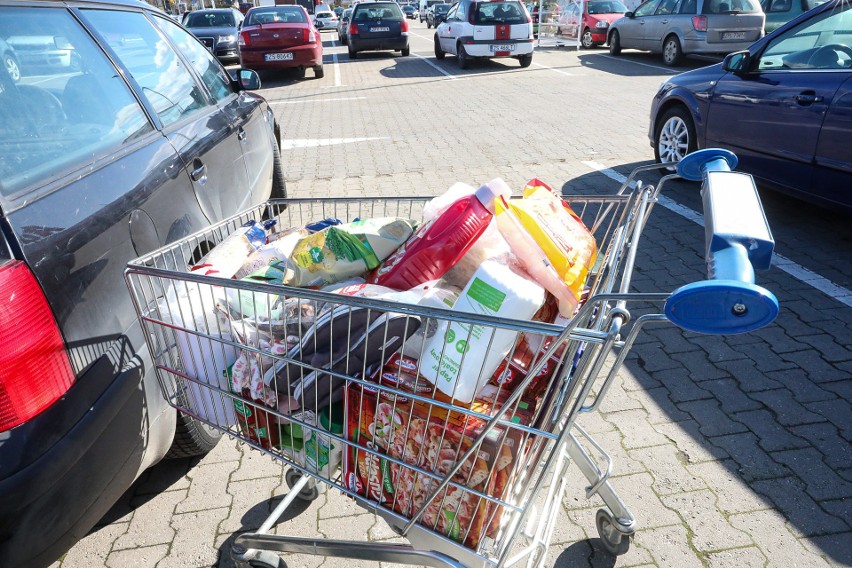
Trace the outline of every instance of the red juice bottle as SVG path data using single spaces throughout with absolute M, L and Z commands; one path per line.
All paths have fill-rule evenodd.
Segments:
M 512 192 L 502 179 L 497 178 L 481 186 L 475 193 L 456 200 L 442 213 L 419 228 L 409 240 L 398 249 L 368 276 L 368 282 L 400 290 L 407 290 L 428 281 L 440 278 L 460 260 L 487 228 L 494 215 L 494 200 L 502 196 L 509 197 Z

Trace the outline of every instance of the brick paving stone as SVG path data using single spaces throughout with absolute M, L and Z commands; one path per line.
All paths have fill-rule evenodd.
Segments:
M 825 567 L 830 565 L 818 555 L 808 550 L 796 539 L 792 538 L 783 518 L 780 513 L 770 510 L 764 510 L 732 515 L 728 519 L 734 527 L 749 533 L 768 560 L 767 567 L 788 568 L 794 566 L 806 566 L 810 568 Z
M 703 563 L 689 546 L 687 532 L 684 526 L 679 524 L 638 531 L 634 541 L 638 544 L 647 540 L 654 545 L 648 549 L 658 567 L 667 567 L 690 568 L 703 568 Z
M 232 499 L 227 490 L 231 473 L 236 470 L 239 464 L 238 462 L 226 462 L 195 466 L 188 474 L 188 476 L 193 482 L 188 489 L 186 498 L 176 505 L 175 513 L 184 513 L 219 507 L 230 507 Z
M 674 511 L 664 505 L 660 498 L 652 489 L 653 479 L 651 475 L 647 473 L 634 474 L 636 475 L 621 476 L 612 479 L 612 486 L 636 517 L 638 527 L 656 527 L 681 523 L 680 519 Z
M 170 525 L 170 520 L 174 512 L 176 505 L 184 499 L 188 490 L 177 490 L 168 492 L 158 495 L 147 501 L 135 511 L 129 525 L 127 532 L 116 540 L 112 550 L 118 550 L 170 543 L 174 537 L 174 530 Z
M 678 403 L 712 398 L 713 394 L 699 386 L 693 379 L 694 375 L 691 370 L 681 368 L 679 369 L 665 370 L 652 373 L 653 377 L 661 383 L 669 391 L 669 397 L 673 402 Z
M 817 413 L 834 424 L 839 430 L 842 436 L 848 439 L 852 440 L 852 405 L 849 400 L 834 399 L 834 400 L 810 403 L 804 405 L 810 411 Z
M 227 517 L 228 513 L 227 507 L 196 512 L 173 515 L 171 523 L 176 532 L 175 537 L 171 544 L 168 555 L 157 564 L 157 568 L 179 568 L 212 566 L 217 563 L 219 555 L 219 549 L 215 546 L 217 527 L 221 521 Z
M 653 478 L 653 490 L 660 495 L 669 495 L 675 493 L 705 489 L 707 486 L 702 479 L 690 473 L 685 468 L 686 457 L 673 446 L 666 447 L 657 446 L 629 451 L 630 457 L 641 462 Z
M 819 536 L 799 540 L 803 545 L 814 554 L 820 556 L 827 562 L 834 566 L 852 566 L 852 548 L 849 543 L 852 537 L 849 532 L 836 534 Z
M 613 461 L 613 475 L 618 476 L 638 473 L 646 471 L 645 466 L 639 461 L 631 457 L 629 452 L 625 449 L 627 441 L 626 436 L 619 431 L 614 431 L 610 432 L 604 432 L 594 435 L 594 439 L 609 453 Z M 625 413 L 614 413 L 608 416 L 620 416 Z M 629 424 L 624 424 L 620 429 L 622 429 Z M 591 453 L 596 456 L 596 451 Z
M 791 524 L 791 530 L 795 531 L 797 535 L 810 536 L 848 530 L 848 525 L 839 518 L 826 512 L 814 499 L 805 492 L 804 484 L 799 479 L 788 477 L 779 479 L 755 481 L 751 485 L 753 490 L 767 497 L 774 504 L 776 509 L 784 514 Z
M 720 379 L 701 382 L 701 387 L 712 393 L 721 406 L 722 411 L 728 414 L 763 408 L 762 404 L 747 396 L 740 388 L 738 383 L 732 379 Z
M 744 480 L 769 479 L 790 475 L 790 471 L 783 465 L 773 460 L 770 454 L 762 450 L 758 445 L 756 436 L 750 432 L 745 433 L 714 437 L 711 442 L 716 445 L 725 449 L 733 460 L 738 464 L 738 473 Z
M 852 484 L 840 477 L 822 461 L 820 452 L 812 448 L 799 449 L 772 453 L 773 459 L 784 464 L 796 473 L 798 477 L 804 481 L 807 487 L 807 493 L 817 501 L 852 497 Z
M 667 353 L 677 353 L 694 351 L 696 345 L 687 338 L 694 337 L 692 333 L 683 331 L 676 327 L 671 326 L 657 327 L 648 327 L 648 334 L 658 339 L 661 344 L 665 346 Z
M 737 548 L 724 550 L 707 554 L 705 558 L 708 568 L 728 568 L 732 567 L 741 568 L 763 568 L 767 562 L 766 558 L 757 547 L 751 547 Z
M 687 420 L 675 423 L 662 423 L 654 425 L 655 429 L 673 442 L 684 456 L 689 464 L 693 464 L 726 458 L 730 455 L 722 448 L 710 443 L 708 439 L 700 433 L 698 425 L 694 420 Z
M 647 412 L 643 409 L 638 410 L 630 410 L 618 412 L 607 413 L 607 419 L 616 425 L 616 426 L 623 436 L 622 446 L 628 450 L 644 447 L 662 445 L 669 443 L 665 436 L 657 431 L 647 420 Z
M 837 340 L 839 336 L 824 334 L 819 335 L 803 336 L 801 341 L 811 346 L 828 362 L 836 362 L 852 360 L 852 350 L 849 349 L 848 342 L 848 335 L 844 336 L 847 343 L 845 346 L 840 344 Z
M 718 363 L 718 367 L 728 372 L 739 384 L 741 389 L 745 392 L 749 393 L 769 390 L 781 388 L 783 385 L 766 377 L 766 375 L 758 370 L 754 362 L 748 359 L 732 361 L 722 361 Z
M 811 381 L 808 373 L 798 368 L 794 369 L 767 373 L 767 375 L 784 386 L 793 393 L 794 398 L 801 403 L 819 402 L 836 398 L 834 393 L 825 389 Z
M 852 363 L 850 363 L 849 373 L 850 379 L 845 381 L 841 381 L 828 383 L 824 383 L 820 386 L 824 389 L 833 393 L 844 400 L 852 400 Z
M 690 415 L 677 407 L 670 398 L 668 389 L 664 387 L 649 390 L 643 393 L 637 393 L 636 395 L 648 413 L 647 421 L 652 424 L 678 422 L 691 419 Z
M 116 523 L 105 526 L 92 532 L 75 546 L 55 565 L 64 568 L 87 568 L 105 565 L 114 541 L 128 530 L 129 526 L 129 523 Z
M 771 325 L 761 329 L 757 330 L 747 335 L 759 337 L 765 340 L 771 348 L 772 351 L 777 354 L 795 351 L 802 351 L 810 348 L 806 344 L 786 333 L 784 329 L 778 325 Z
M 852 528 L 852 499 L 844 498 L 835 500 L 825 500 L 820 502 L 820 505 L 825 511 L 834 516 L 845 521 Z
M 698 425 L 701 433 L 708 437 L 736 434 L 747 431 L 746 426 L 732 419 L 724 412 L 720 409 L 719 402 L 714 399 L 680 403 L 679 407 L 690 414 Z
M 318 508 L 318 520 L 346 517 L 353 517 L 364 513 L 365 509 L 357 504 L 355 500 L 347 497 L 333 490 L 329 490 L 327 501 Z
M 691 341 L 701 347 L 707 354 L 708 360 L 712 363 L 717 363 L 721 361 L 731 361 L 741 359 L 745 359 L 747 355 L 733 348 L 720 336 L 705 335 L 695 334 Z
M 620 377 L 616 376 L 609 388 L 601 405 L 600 409 L 608 413 L 612 413 L 620 411 L 625 411 L 638 409 L 642 408 L 641 402 L 630 396 L 622 387 Z
M 587 433 L 594 434 L 616 430 L 615 427 L 611 422 L 607 420 L 604 414 L 600 412 L 581 413 L 577 418 L 577 422 Z
M 198 464 L 204 465 L 224 462 L 239 461 L 242 455 L 241 448 L 241 444 L 235 439 L 228 437 L 223 437 L 213 450 L 199 459 L 195 457 L 192 461 L 198 460 Z
M 799 368 L 805 370 L 809 379 L 816 383 L 820 383 L 845 380 L 849 380 L 849 375 L 823 359 L 818 352 L 811 350 L 806 351 L 794 352 L 782 354 L 784 359 L 796 364 Z
M 165 460 L 155 468 L 148 469 L 134 485 L 134 495 L 157 494 L 166 491 L 181 489 L 187 489 L 190 484 L 190 480 L 186 475 L 190 468 L 195 463 L 190 460 L 182 459 L 184 460 Z
M 841 468 L 852 466 L 852 445 L 839 435 L 837 427 L 828 422 L 824 422 L 791 428 L 791 431 L 799 437 L 807 441 L 821 452 L 821 457 L 827 466 L 836 471 Z M 783 450 L 792 448 L 779 448 Z
M 726 370 L 708 361 L 707 354 L 699 350 L 695 351 L 673 354 L 672 358 L 682 364 L 688 371 L 688 375 L 696 382 L 715 379 L 724 378 L 728 376 Z M 659 378 L 655 374 L 654 378 Z
M 662 386 L 660 382 L 655 379 L 633 359 L 630 365 L 627 361 L 622 366 L 620 373 L 624 378 L 623 388 L 628 392 L 639 391 L 645 391 Z
M 681 367 L 679 363 L 664 352 L 662 344 L 656 343 L 648 343 L 650 344 L 635 345 L 633 350 L 636 354 L 639 365 L 645 370 L 652 374 L 656 371 L 671 369 L 676 369 Z
M 168 544 L 134 548 L 129 550 L 113 551 L 106 560 L 105 566 L 109 568 L 154 568 L 161 559 L 165 557 L 168 552 Z
M 754 492 L 736 473 L 736 463 L 731 460 L 723 460 L 716 462 L 706 462 L 693 465 L 688 465 L 686 469 L 692 474 L 703 480 L 716 495 L 718 499 L 716 504 L 720 511 L 726 515 L 766 509 L 773 505 L 769 500 Z
M 772 413 L 764 409 L 753 411 L 735 413 L 734 418 L 748 427 L 750 431 L 754 433 L 757 438 L 759 446 L 764 450 L 770 452 L 805 447 L 809 445 L 808 440 L 795 435 L 778 423 Z M 801 427 L 806 428 L 824 425 L 828 423 L 822 423 Z
M 748 546 L 754 543 L 752 539 L 746 534 L 733 528 L 716 506 L 717 497 L 709 490 L 696 491 L 669 495 L 661 497 L 664 504 L 677 512 L 690 529 L 690 545 L 700 552 L 707 552 L 742 546 Z
M 775 349 L 774 345 L 761 342 L 759 343 L 736 344 L 731 347 L 738 352 L 748 357 L 755 364 L 755 368 L 761 372 L 768 372 L 796 368 L 796 364 L 785 360 L 778 354 L 784 352 Z M 742 337 L 747 337 L 751 334 L 746 334 Z
M 812 323 L 830 319 L 835 316 L 830 311 L 816 308 L 811 301 L 804 300 L 786 300 L 784 306 L 786 310 L 793 313 L 804 322 Z
M 260 527 L 271 512 L 273 492 L 282 482 L 279 478 L 270 477 L 229 483 L 226 491 L 232 498 L 228 516 L 220 525 L 219 532 L 231 532 L 255 530 Z
M 773 412 L 778 422 L 785 426 L 796 426 L 826 421 L 824 416 L 810 411 L 804 406 L 795 400 L 791 392 L 785 389 L 777 389 L 761 392 L 756 392 L 751 395 L 765 404 L 768 409 Z
M 280 461 L 275 460 L 259 451 L 246 446 L 242 448 L 242 456 L 238 468 L 231 476 L 231 481 L 240 481 L 248 479 L 254 479 L 280 476 L 285 467 Z

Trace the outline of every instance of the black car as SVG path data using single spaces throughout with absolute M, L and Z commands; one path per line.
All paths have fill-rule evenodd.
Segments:
M 402 56 L 408 56 L 410 52 L 409 43 L 409 24 L 398 5 L 394 2 L 364 2 L 356 5 L 351 16 L 351 21 L 347 40 L 350 59 L 355 59 L 358 52 L 364 51 L 389 50 L 401 52 Z
M 18 82 L 0 65 L 0 470 L 0 566 L 40 567 L 53 563 L 97 523 L 141 473 L 167 455 L 184 456 L 210 451 L 219 439 L 213 431 L 175 412 L 163 398 L 123 276 L 126 262 L 284 192 L 274 115 L 264 99 L 243 89 L 260 87 L 254 71 L 242 71 L 237 83 L 200 42 L 166 14 L 138 0 L 50 2 L 20 0 L 0 6 L 0 38 L 17 37 L 17 45 L 41 44 L 50 36 L 56 61 L 31 75 L 24 64 Z
M 245 16 L 239 10 L 231 9 L 205 9 L 190 12 L 186 18 L 184 24 L 189 30 L 194 35 L 212 52 L 223 62 L 233 63 L 239 61 L 238 45 L 239 35 L 239 29 Z
M 845 0 L 833 0 L 808 12 L 755 43 L 747 50 L 728 55 L 722 63 L 678 75 L 664 82 L 652 102 L 649 136 L 658 161 L 672 162 L 699 148 L 720 147 L 734 151 L 740 159 L 738 169 L 751 174 L 766 185 L 833 207 L 840 207 L 852 213 L 852 78 L 852 6 Z
M 451 4 L 435 4 L 427 10 L 427 28 L 436 27 L 442 22 L 446 20 Z

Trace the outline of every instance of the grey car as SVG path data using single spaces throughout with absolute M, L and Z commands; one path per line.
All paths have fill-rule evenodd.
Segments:
M 347 43 L 348 33 L 348 28 L 351 20 L 352 8 L 346 8 L 343 12 L 339 18 L 338 23 L 337 29 L 340 42 L 344 45 L 348 44 Z
M 222 61 L 228 63 L 234 63 L 239 61 L 238 43 L 239 39 L 239 29 L 244 18 L 243 14 L 237 10 L 231 9 L 207 9 L 190 12 L 185 21 L 185 26 L 213 53 Z
M 765 17 L 758 0 L 650 0 L 640 5 L 634 12 L 626 12 L 624 17 L 613 22 L 607 36 L 611 55 L 619 55 L 624 48 L 638 49 L 662 54 L 664 63 L 669 66 L 677 65 L 686 54 L 725 54 L 745 49 L 763 36 Z

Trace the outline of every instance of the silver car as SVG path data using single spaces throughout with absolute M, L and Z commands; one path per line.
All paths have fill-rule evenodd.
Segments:
M 337 29 L 340 42 L 345 45 L 347 44 L 348 33 L 348 29 L 350 22 L 351 16 L 353 9 L 351 8 L 346 8 L 343 12 L 339 19 Z
M 687 54 L 723 54 L 746 49 L 755 41 L 763 36 L 765 16 L 758 0 L 649 0 L 613 23 L 608 34 L 608 40 L 611 55 L 619 55 L 623 47 L 662 53 L 664 63 L 669 66 L 677 65 Z

